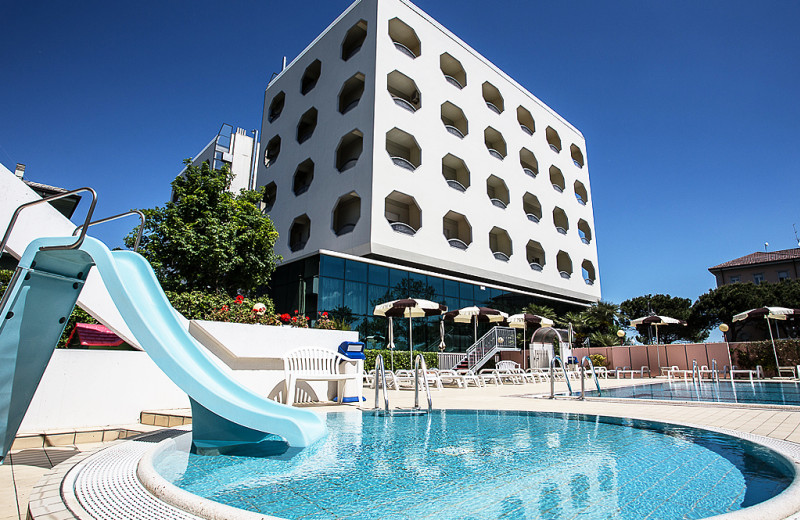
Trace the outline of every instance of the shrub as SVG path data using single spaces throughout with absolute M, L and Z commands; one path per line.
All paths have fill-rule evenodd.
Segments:
M 375 368 L 375 360 L 379 353 L 383 356 L 386 371 L 392 370 L 392 356 L 391 351 L 384 349 L 382 350 L 365 350 L 365 370 L 369 371 Z M 394 350 L 394 370 L 409 369 L 413 369 L 412 363 L 408 350 Z M 438 368 L 438 356 L 436 352 L 426 352 L 414 351 L 414 358 L 421 353 L 428 368 Z
M 594 354 L 589 356 L 590 359 L 595 367 L 606 367 L 608 362 L 605 356 L 598 354 Z
M 168 291 L 167 296 L 174 308 L 188 319 L 193 320 L 205 320 L 240 323 L 276 325 L 280 323 L 275 315 L 272 301 L 265 297 L 261 298 L 257 301 L 248 299 L 240 295 L 235 298 L 231 298 L 224 294 L 208 293 L 200 291 L 194 291 L 179 293 Z
M 0 270 L 0 296 L 4 292 L 8 285 L 13 275 L 13 271 L 9 270 Z

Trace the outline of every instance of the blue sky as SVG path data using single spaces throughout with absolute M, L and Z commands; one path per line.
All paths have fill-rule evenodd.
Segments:
M 565 2 L 418 0 L 417 4 L 581 130 L 586 138 L 603 298 L 615 302 L 648 293 L 665 293 L 694 299 L 714 286 L 708 267 L 758 250 L 796 247 L 792 223 L 800 224 L 797 198 L 800 193 L 800 32 L 800 2 L 719 0 L 655 2 L 578 0 Z M 260 128 L 264 88 L 285 55 L 291 60 L 351 2 L 347 0 L 265 1 L 74 2 L 8 1 L 0 2 L 0 161 L 12 170 L 17 162 L 26 163 L 28 179 L 69 188 L 90 185 L 100 193 L 97 216 L 164 204 L 169 195 L 169 183 L 181 168 L 181 159 L 195 155 L 226 122 L 248 129 Z M 114 247 L 134 221 L 96 230 L 98 235 Z

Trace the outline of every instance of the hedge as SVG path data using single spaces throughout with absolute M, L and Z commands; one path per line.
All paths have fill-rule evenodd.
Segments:
M 369 371 L 375 369 L 375 359 L 379 353 L 383 356 L 386 371 L 392 370 L 392 356 L 391 351 L 385 349 L 381 350 L 364 350 L 366 358 L 365 363 L 365 370 Z M 394 350 L 393 361 L 394 370 L 413 369 L 408 350 Z M 438 356 L 436 352 L 426 352 L 414 351 L 414 359 L 418 354 L 422 355 L 428 368 L 438 368 Z

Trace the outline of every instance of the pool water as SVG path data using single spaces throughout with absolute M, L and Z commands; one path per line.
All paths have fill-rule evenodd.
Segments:
M 695 519 L 732 511 L 769 499 L 790 485 L 794 470 L 784 457 L 751 442 L 708 431 L 643 421 L 562 414 L 460 410 L 435 412 L 421 416 L 383 417 L 357 413 L 328 413 L 329 436 L 310 448 L 266 456 L 188 454 L 189 434 L 182 438 L 184 449 L 166 450 L 154 460 L 155 469 L 170 482 L 196 495 L 253 512 L 294 519 L 486 519 L 491 518 L 524 519 Z
M 667 382 L 606 389 L 602 389 L 601 397 L 667 400 L 724 402 L 729 403 L 750 403 L 800 406 L 800 382 L 775 382 L 723 381 L 717 382 L 705 381 L 700 385 L 684 381 Z M 598 397 L 597 391 L 586 391 L 586 397 Z

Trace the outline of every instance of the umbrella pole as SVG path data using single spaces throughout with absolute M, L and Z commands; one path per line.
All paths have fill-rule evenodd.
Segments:
M 413 350 L 412 327 L 412 318 L 409 314 L 409 342 L 410 362 L 411 366 L 410 367 L 413 371 L 414 365 L 413 354 Z
M 780 365 L 779 365 L 777 353 L 774 338 L 772 332 L 770 323 L 768 315 L 764 318 L 766 318 L 769 331 L 772 345 L 773 351 L 775 358 L 776 364 L 777 376 L 780 377 Z
M 658 338 L 658 325 L 655 325 L 656 335 L 656 341 L 657 359 L 659 374 L 661 369 L 660 360 L 660 354 L 658 346 L 659 345 Z
M 389 340 L 390 338 L 389 346 L 391 357 L 391 370 L 394 374 L 393 352 L 394 352 L 393 333 L 393 319 L 389 316 Z
M 526 349 L 525 350 L 526 344 L 526 325 L 524 321 L 523 323 L 523 342 L 522 346 L 523 360 L 523 370 L 526 370 L 526 358 L 527 356 L 525 355 Z
M 476 316 L 472 319 L 474 319 L 474 342 L 473 344 L 477 342 L 477 316 Z

